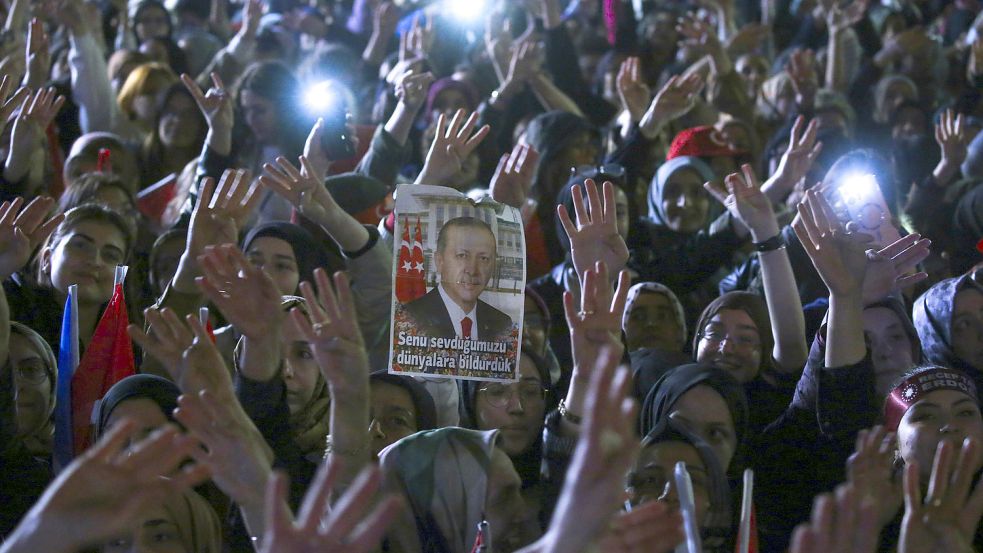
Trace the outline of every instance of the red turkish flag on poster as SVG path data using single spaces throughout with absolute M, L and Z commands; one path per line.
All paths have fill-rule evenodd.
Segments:
M 425 259 L 422 242 L 422 233 L 420 220 L 418 216 L 415 232 L 415 237 L 412 246 L 412 272 L 415 286 L 414 291 L 415 295 L 414 298 L 422 296 L 426 294 L 425 266 Z
M 402 238 L 397 263 L 397 271 L 395 279 L 395 292 L 398 302 L 405 303 L 411 301 L 418 297 L 413 271 L 413 262 L 411 251 L 409 226 L 404 220 Z

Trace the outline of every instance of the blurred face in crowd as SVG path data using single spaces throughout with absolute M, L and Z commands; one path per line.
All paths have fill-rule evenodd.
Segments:
M 902 374 L 914 366 L 911 342 L 898 315 L 891 309 L 884 307 L 874 307 L 863 310 L 865 338 L 871 351 L 871 356 L 875 374 L 875 390 L 881 398 L 890 392 L 892 383 Z
M 659 12 L 645 17 L 641 27 L 641 37 L 658 55 L 663 56 L 671 54 L 675 50 L 678 37 L 676 29 L 676 18 L 671 14 L 667 12 Z
M 17 426 L 18 432 L 22 435 L 28 434 L 44 426 L 52 401 L 52 383 L 44 359 L 29 339 L 16 332 L 11 332 L 9 342 L 9 363 L 13 370 Z
M 247 123 L 257 142 L 264 144 L 275 143 L 279 125 L 275 104 L 271 100 L 263 97 L 250 90 L 242 90 L 241 95 L 241 108 Z
M 158 133 L 161 141 L 166 147 L 179 149 L 192 147 L 196 145 L 194 140 L 201 135 L 201 131 L 204 124 L 193 98 L 183 93 L 177 93 L 170 96 L 161 113 L 158 128 Z
M 951 326 L 953 350 L 957 357 L 968 363 L 977 370 L 983 370 L 983 293 L 974 288 L 965 288 L 957 293 L 954 299 L 954 307 Z
M 737 309 L 720 309 L 701 331 L 701 337 L 698 344 L 697 361 L 715 366 L 729 372 L 742 383 L 751 382 L 758 374 L 762 356 L 760 332 L 752 319 L 745 311 Z
M 316 392 L 320 377 L 319 368 L 314 358 L 312 347 L 291 317 L 287 317 L 282 325 L 281 348 L 283 355 L 283 376 L 287 391 L 287 402 L 291 414 L 298 413 L 308 405 Z
M 732 415 L 723 397 L 711 387 L 703 384 L 692 387 L 682 395 L 671 408 L 670 417 L 681 422 L 706 441 L 712 448 L 725 471 L 727 470 L 737 448 L 737 435 Z
M 402 387 L 384 381 L 372 381 L 370 386 L 370 422 L 369 433 L 373 454 L 376 458 L 382 450 L 397 441 L 418 431 L 417 420 L 417 412 L 410 393 Z
M 898 427 L 897 437 L 900 456 L 906 463 L 917 462 L 921 472 L 923 486 L 928 480 L 939 441 L 947 440 L 959 448 L 965 438 L 973 438 L 978 442 L 983 441 L 983 420 L 978 404 L 974 399 L 959 391 L 942 389 L 929 392 L 907 410 Z M 980 461 L 973 469 L 974 474 L 980 467 Z
M 768 76 L 768 62 L 763 56 L 752 54 L 744 54 L 738 58 L 735 64 L 735 69 L 740 76 L 745 85 L 749 98 L 754 99 L 757 95 L 763 82 Z
M 49 248 L 42 251 L 42 270 L 50 274 L 53 287 L 63 294 L 67 294 L 70 284 L 78 284 L 78 302 L 89 304 L 101 304 L 107 302 L 112 294 L 116 266 L 124 262 L 126 247 L 123 234 L 115 225 L 97 220 L 80 220 Z
M 534 529 L 536 523 L 521 495 L 521 481 L 510 458 L 501 447 L 494 447 L 489 469 L 485 505 L 485 515 L 494 536 L 492 553 L 502 553 L 514 551 L 531 542 L 537 537 Z
M 480 430 L 500 429 L 500 446 L 507 454 L 514 457 L 524 452 L 536 442 L 542 432 L 545 411 L 544 384 L 535 365 L 529 357 L 521 356 L 519 368 L 519 381 L 511 384 L 487 383 L 479 388 L 475 397 L 476 424 Z
M 665 223 L 673 231 L 686 234 L 694 233 L 703 227 L 706 222 L 709 209 L 709 198 L 703 186 L 704 182 L 695 170 L 683 169 L 673 173 L 665 184 L 661 200 L 661 207 L 665 217 Z
M 151 399 L 142 397 L 138 397 L 125 400 L 116 405 L 108 417 L 103 433 L 107 433 L 117 424 L 125 419 L 132 420 L 138 430 L 130 440 L 130 443 L 138 442 L 159 428 L 168 423 L 168 419 L 159 405 Z
M 697 521 L 704 522 L 710 505 L 709 494 L 709 475 L 706 467 L 696 448 L 689 443 L 678 441 L 666 441 L 647 446 L 640 452 L 636 468 L 629 476 L 627 493 L 633 505 L 639 505 L 651 501 L 663 501 L 673 510 L 679 511 L 679 497 L 674 475 L 675 465 L 679 462 L 685 463 L 692 482 L 696 515 Z
M 161 505 L 148 510 L 140 523 L 130 535 L 117 539 L 102 547 L 101 553 L 195 553 L 186 549 L 177 523 Z
M 752 152 L 752 140 L 748 133 L 748 131 L 743 125 L 732 122 L 721 125 L 720 131 L 722 136 L 732 148 L 748 152 Z
M 588 132 L 581 132 L 571 141 L 559 156 L 560 162 L 565 171 L 584 165 L 591 165 L 595 163 L 599 153 L 599 147 L 594 137 Z
M 618 233 L 622 238 L 627 239 L 630 229 L 630 223 L 629 200 L 627 195 L 621 187 L 615 185 L 614 189 L 615 197 L 615 209 L 617 220 Z
M 664 294 L 653 292 L 641 292 L 627 307 L 627 316 L 624 328 L 628 350 L 633 351 L 643 348 L 656 348 L 666 351 L 681 352 L 685 341 L 674 307 L 670 299 Z
M 444 114 L 448 124 L 455 113 L 459 110 L 470 111 L 470 104 L 465 94 L 458 90 L 451 88 L 447 88 L 440 92 L 434 100 L 431 113 L 433 120 L 436 121 L 438 115 Z
M 274 282 L 281 295 L 296 295 L 300 277 L 296 259 L 292 246 L 285 240 L 270 236 L 263 236 L 252 240 L 246 253 L 247 259 L 256 267 L 264 271 Z
M 900 112 L 897 113 L 892 128 L 892 138 L 896 139 L 910 139 L 928 135 L 930 128 L 930 124 L 927 114 L 913 106 L 909 105 L 901 108 Z
M 440 275 L 440 282 L 448 296 L 467 313 L 472 310 L 489 281 L 494 270 L 496 254 L 496 243 L 492 232 L 486 228 L 468 227 L 453 225 L 443 229 L 445 240 L 442 250 L 437 252 L 434 258 L 437 271 Z
M 523 336 L 524 347 L 531 347 L 539 356 L 545 356 L 547 344 L 546 327 L 546 323 L 541 312 L 535 302 L 530 296 L 526 295 L 524 301 Z
M 904 81 L 900 80 L 895 80 L 886 88 L 883 98 L 883 106 L 878 107 L 886 114 L 891 113 L 906 101 L 913 101 L 917 99 L 917 90 Z
M 163 291 L 164 287 L 172 280 L 185 247 L 185 236 L 177 235 L 155 246 L 154 259 L 154 263 L 151 268 L 151 281 L 159 293 Z
M 137 36 L 141 43 L 150 39 L 165 37 L 168 35 L 170 27 L 169 20 L 169 14 L 165 11 L 156 6 L 146 8 L 140 11 L 138 17 L 134 20 L 134 24 Z

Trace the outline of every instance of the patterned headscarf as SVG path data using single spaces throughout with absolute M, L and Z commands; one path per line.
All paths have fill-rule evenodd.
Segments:
M 969 273 L 961 276 L 944 280 L 937 283 L 916 299 L 913 309 L 913 321 L 919 336 L 926 361 L 937 365 L 959 369 L 967 372 L 972 375 L 980 373 L 983 367 L 974 367 L 956 355 L 952 343 L 952 327 L 955 298 L 958 292 L 966 288 L 974 288 L 983 293 L 983 288 Z
M 664 285 L 656 282 L 641 282 L 632 286 L 627 293 L 626 306 L 622 319 L 622 329 L 626 328 L 630 312 L 633 304 L 643 293 L 661 294 L 667 298 L 674 312 L 677 322 L 681 328 L 682 340 L 679 346 L 681 350 L 684 347 L 687 334 L 687 328 L 684 309 L 680 301 L 673 291 Z
M 662 208 L 662 201 L 665 187 L 669 179 L 677 172 L 683 170 L 695 171 L 699 176 L 701 181 L 710 181 L 714 179 L 714 174 L 710 166 L 699 158 L 690 156 L 680 156 L 672 159 L 660 165 L 650 184 L 648 197 L 649 213 L 649 218 L 660 226 L 666 226 L 665 215 Z M 708 220 L 712 213 L 712 209 L 708 214 Z

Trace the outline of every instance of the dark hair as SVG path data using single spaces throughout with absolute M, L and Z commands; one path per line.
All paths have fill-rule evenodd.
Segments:
M 112 173 L 90 172 L 82 175 L 73 181 L 65 190 L 59 200 L 59 211 L 65 213 L 84 204 L 97 203 L 96 198 L 99 192 L 108 188 L 116 188 L 130 200 L 131 208 L 135 209 L 134 197 L 132 192 L 118 175 Z
M 302 154 L 308 133 L 313 125 L 313 119 L 306 114 L 301 105 L 300 83 L 290 68 L 280 62 L 262 62 L 251 65 L 241 77 L 236 88 L 235 106 L 237 111 L 237 119 L 233 138 L 234 142 L 233 151 L 240 147 L 252 144 L 253 138 L 246 125 L 245 118 L 241 112 L 242 92 L 248 91 L 270 101 L 274 105 L 279 125 L 279 134 L 284 155 L 289 158 Z
M 80 223 L 88 221 L 93 221 L 114 226 L 123 235 L 124 243 L 124 258 L 128 259 L 132 252 L 136 232 L 124 216 L 113 210 L 100 204 L 92 203 L 86 203 L 68 210 L 63 221 L 59 224 L 45 242 L 40 251 L 49 248 L 53 248 L 63 237 Z M 36 260 L 36 281 L 42 286 L 48 287 L 52 285 L 50 275 L 45 273 L 40 266 L 41 255 L 37 255 Z
M 158 0 L 140 0 L 131 10 L 130 20 L 132 21 L 132 31 L 135 42 L 139 45 L 141 41 L 136 29 L 139 17 L 148 10 L 156 8 L 162 11 L 166 14 L 168 25 L 167 37 L 171 37 L 173 33 L 173 23 L 170 12 L 163 3 Z
M 145 40 L 141 46 L 156 41 L 162 43 L 167 53 L 167 65 L 178 75 L 190 72 L 186 54 L 173 38 L 168 37 L 155 37 Z
M 475 217 L 465 216 L 451 219 L 445 222 L 438 234 L 436 247 L 436 251 L 442 253 L 446 245 L 447 238 L 445 231 L 451 228 L 459 227 L 466 228 L 485 229 L 493 238 L 493 242 L 496 242 L 494 234 L 489 224 L 482 220 Z
M 160 124 L 165 115 L 166 106 L 174 96 L 185 96 L 196 106 L 194 112 L 200 123 L 198 133 L 195 137 L 195 144 L 191 149 L 198 152 L 204 143 L 208 129 L 207 122 L 196 105 L 193 97 L 182 82 L 176 82 L 168 87 L 158 95 L 157 109 L 153 128 L 145 140 L 141 148 L 141 186 L 147 186 L 166 176 L 163 172 L 163 162 L 165 145 L 161 141 L 159 132 Z

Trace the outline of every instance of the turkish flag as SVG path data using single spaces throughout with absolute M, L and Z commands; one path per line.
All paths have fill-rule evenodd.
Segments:
M 404 220 L 402 236 L 397 263 L 397 271 L 395 281 L 395 293 L 398 301 L 402 303 L 406 303 L 416 298 L 416 286 L 413 278 L 412 269 L 412 256 L 411 252 L 409 228 L 407 222 Z
M 411 256 L 413 281 L 415 285 L 414 292 L 417 298 L 426 294 L 425 267 L 425 258 L 422 243 L 422 233 L 420 220 L 418 216 L 415 232 L 415 237 L 412 246 L 412 252 Z

